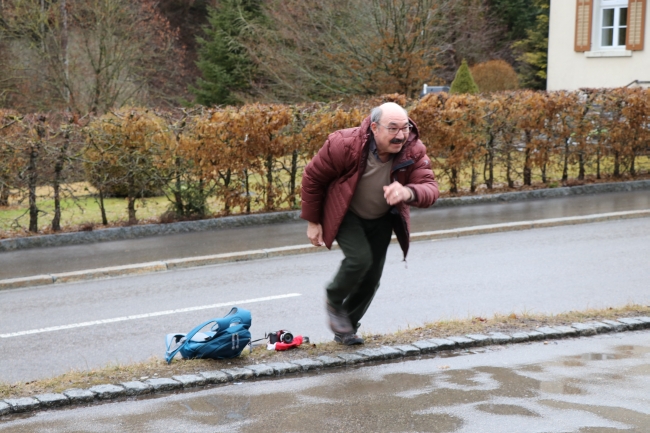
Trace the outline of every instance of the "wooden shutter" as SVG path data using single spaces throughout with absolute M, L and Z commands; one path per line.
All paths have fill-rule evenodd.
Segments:
M 590 51 L 591 47 L 592 22 L 593 0 L 576 0 L 576 14 L 575 37 L 575 52 L 583 52 Z
M 646 0 L 629 0 L 628 6 L 626 48 L 635 51 L 643 50 L 644 44 L 645 30 Z

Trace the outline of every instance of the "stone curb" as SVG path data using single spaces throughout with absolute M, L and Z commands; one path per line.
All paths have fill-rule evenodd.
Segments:
M 571 217 L 557 218 L 486 225 L 454 229 L 415 233 L 411 235 L 411 241 L 433 240 L 476 235 L 544 228 L 600 222 L 610 221 L 622 219 L 628 219 L 650 217 L 650 209 L 642 210 L 617 212 Z
M 265 224 L 272 224 L 299 220 L 300 211 L 285 211 L 280 212 L 222 217 L 197 221 L 181 222 L 166 224 L 151 224 L 136 226 L 112 228 L 86 232 L 63 233 L 52 235 L 43 235 L 0 240 L 0 252 L 32 248 L 85 244 L 99 242 L 123 240 L 178 233 L 197 232 L 211 230 Z M 450 207 L 502 202 L 514 202 L 534 199 L 557 198 L 578 195 L 615 192 L 627 192 L 650 189 L 650 180 L 593 184 L 569 187 L 551 188 L 535 190 L 438 199 L 434 207 Z
M 113 400 L 118 401 L 135 398 L 145 394 L 165 394 L 239 381 L 290 375 L 307 371 L 384 362 L 390 360 L 414 358 L 452 350 L 466 350 L 494 345 L 513 344 L 541 340 L 586 337 L 603 333 L 650 329 L 650 316 L 637 317 L 581 323 L 574 323 L 570 326 L 542 327 L 534 331 L 517 333 L 510 335 L 498 332 L 487 335 L 479 334 L 470 334 L 423 340 L 410 344 L 361 349 L 356 352 L 343 352 L 335 355 L 264 364 L 255 364 L 247 366 L 185 375 L 176 375 L 171 378 L 154 378 L 141 381 L 97 385 L 87 389 L 70 389 L 58 394 L 44 394 L 28 397 L 0 400 L 0 418 L 14 414 L 32 412 L 40 410 L 100 403 Z
M 328 251 L 321 248 L 316 248 L 311 245 L 298 245 L 292 246 L 195 257 L 94 269 L 55 274 L 0 280 L 0 290 L 4 290 L 36 286 L 40 286 L 122 276 L 145 274 L 187 268 L 237 262 L 321 252 Z M 582 216 L 516 222 L 478 226 L 455 229 L 415 233 L 411 234 L 411 242 L 435 240 L 468 236 L 526 230 L 538 228 L 545 228 L 626 219 L 650 217 L 650 209 L 643 210 L 616 212 Z M 332 250 L 338 249 L 338 245 L 334 243 Z M 397 243 L 394 235 L 391 243 Z

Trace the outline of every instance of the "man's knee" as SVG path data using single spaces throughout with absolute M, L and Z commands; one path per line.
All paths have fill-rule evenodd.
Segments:
M 353 272 L 362 276 L 366 274 L 371 268 L 373 264 L 373 257 L 372 253 L 368 248 L 367 252 L 365 249 L 357 251 L 354 255 L 346 257 L 346 266 L 350 272 Z

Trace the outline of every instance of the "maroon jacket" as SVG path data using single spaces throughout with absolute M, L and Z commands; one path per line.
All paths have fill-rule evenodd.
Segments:
M 324 145 L 306 167 L 303 175 L 301 196 L 302 202 L 302 211 L 300 217 L 310 222 L 323 224 L 323 239 L 327 248 L 331 247 L 343 219 L 347 212 L 359 180 L 365 169 L 370 145 L 370 117 L 367 117 L 359 127 L 341 130 L 330 134 Z M 390 209 L 393 216 L 393 228 L 405 256 L 408 252 L 410 227 L 410 206 L 426 208 L 432 205 L 439 196 L 438 188 L 425 147 L 419 139 L 417 127 L 414 122 L 410 120 L 414 127 L 401 151 L 394 156 L 391 171 L 391 179 L 411 188 L 415 196 L 414 201 L 407 203 L 402 202 Z

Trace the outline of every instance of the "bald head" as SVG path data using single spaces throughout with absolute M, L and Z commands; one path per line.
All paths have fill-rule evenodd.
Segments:
M 388 102 L 372 109 L 370 116 L 373 123 L 379 123 L 382 119 L 383 114 L 391 115 L 398 114 L 402 114 L 407 117 L 409 117 L 405 109 L 399 105 L 393 102 Z

